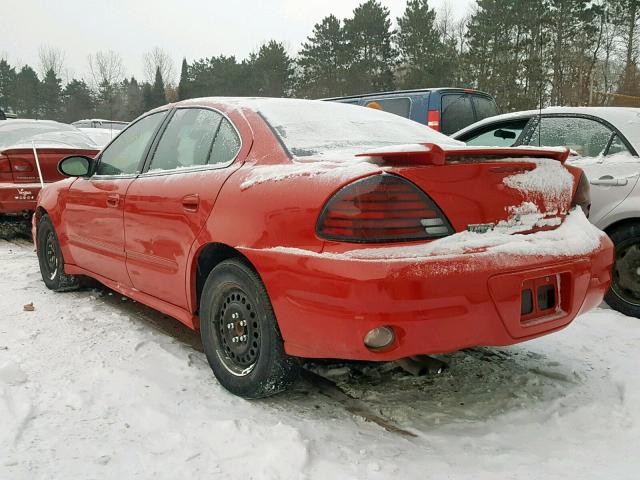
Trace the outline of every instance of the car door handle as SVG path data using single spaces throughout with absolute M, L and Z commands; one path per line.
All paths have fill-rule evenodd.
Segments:
M 182 198 L 182 204 L 185 211 L 190 212 L 196 212 L 199 207 L 199 201 L 200 203 L 199 195 L 195 194 L 191 194 L 193 195 L 188 195 Z
M 628 184 L 628 178 L 615 178 L 612 176 L 607 175 L 590 181 L 591 185 L 604 186 L 624 186 Z
M 119 204 L 120 199 L 120 195 L 118 194 L 111 194 L 107 196 L 107 198 L 106 203 L 108 207 L 113 208 L 117 208 Z

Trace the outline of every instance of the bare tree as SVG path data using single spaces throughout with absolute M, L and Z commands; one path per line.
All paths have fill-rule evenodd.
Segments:
M 99 51 L 88 56 L 88 66 L 95 86 L 99 87 L 103 85 L 112 85 L 118 82 L 125 76 L 125 72 L 121 55 L 111 50 L 106 51 Z
M 43 78 L 50 69 L 55 73 L 56 77 L 62 77 L 66 55 L 62 49 L 48 45 L 41 45 L 38 50 L 38 55 L 39 59 L 38 66 L 40 77 Z
M 151 50 L 143 55 L 145 80 L 152 85 L 154 82 L 157 69 L 159 69 L 166 87 L 171 87 L 175 86 L 176 76 L 176 69 L 173 60 L 167 52 L 158 47 L 155 47 Z

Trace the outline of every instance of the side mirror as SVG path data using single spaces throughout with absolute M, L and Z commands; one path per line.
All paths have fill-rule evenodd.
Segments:
M 84 177 L 90 174 L 93 161 L 90 157 L 82 156 L 69 156 L 61 160 L 58 165 L 59 172 L 64 175 L 70 177 Z
M 494 136 L 499 138 L 506 139 L 516 139 L 516 133 L 512 131 L 502 129 L 498 129 L 494 132 Z

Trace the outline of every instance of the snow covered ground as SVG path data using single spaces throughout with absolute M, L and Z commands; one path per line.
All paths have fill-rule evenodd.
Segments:
M 217 384 L 201 351 L 200 339 L 177 322 L 101 288 L 60 295 L 47 291 L 41 281 L 36 258 L 30 243 L 0 242 L 0 479 L 128 479 L 132 478 L 309 479 L 538 479 L 569 478 L 592 479 L 636 479 L 640 474 L 640 321 L 603 308 L 583 316 L 564 332 L 511 348 L 480 348 L 444 356 L 452 368 L 439 376 L 412 378 L 391 364 L 317 364 L 312 368 L 330 378 L 334 384 L 308 376 L 290 394 L 251 403 L 230 395 Z M 33 302 L 34 311 L 25 311 L 23 306 Z

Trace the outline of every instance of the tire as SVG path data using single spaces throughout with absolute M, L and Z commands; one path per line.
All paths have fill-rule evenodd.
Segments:
M 284 391 L 295 382 L 299 375 L 300 367 L 298 359 L 287 355 L 284 350 L 283 342 L 267 292 L 256 272 L 239 259 L 229 259 L 218 264 L 209 275 L 202 291 L 200 306 L 200 326 L 203 345 L 209 364 L 220 384 L 233 394 L 249 399 L 267 397 Z
M 612 285 L 605 297 L 607 304 L 616 310 L 626 315 L 640 318 L 640 223 L 630 223 L 616 228 L 608 233 L 615 245 L 616 257 L 612 277 Z
M 47 288 L 56 292 L 61 292 L 70 291 L 78 289 L 80 284 L 78 277 L 64 273 L 64 259 L 60 247 L 59 241 L 52 222 L 48 215 L 44 214 L 40 219 L 37 226 L 36 239 L 37 254 L 41 273 L 44 282 Z

